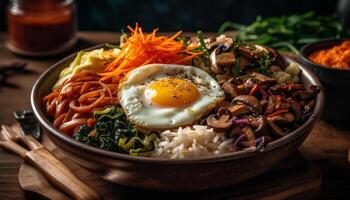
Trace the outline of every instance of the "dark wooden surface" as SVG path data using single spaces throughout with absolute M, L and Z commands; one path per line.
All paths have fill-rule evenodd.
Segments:
M 297 153 L 293 154 L 282 162 L 276 165 L 266 173 L 243 183 L 223 188 L 198 192 L 168 192 L 144 190 L 132 188 L 110 183 L 101 179 L 82 168 L 70 160 L 66 158 L 62 151 L 56 148 L 48 138 L 44 135 L 42 143 L 68 167 L 73 171 L 73 173 L 90 186 L 95 189 L 103 196 L 105 200 L 124 199 L 138 199 L 137 197 L 141 196 L 145 199 L 163 199 L 164 195 L 168 195 L 167 199 L 238 199 L 242 200 L 255 199 L 280 199 L 285 198 L 298 200 L 303 199 L 308 199 L 319 196 L 321 189 L 322 175 L 319 168 L 314 164 L 309 163 L 301 154 Z M 27 164 L 23 163 L 20 169 L 19 176 L 19 181 L 26 194 L 31 191 L 51 199 L 70 199 L 69 197 L 52 186 L 40 172 Z
M 350 165 L 348 159 L 348 154 L 350 147 L 350 128 L 345 129 L 337 127 L 321 121 L 315 128 L 300 149 L 303 155 L 310 161 L 316 164 L 321 168 L 323 176 L 322 190 L 321 195 L 318 199 L 348 199 L 350 196 Z M 35 81 L 42 72 L 55 62 L 65 55 L 42 59 L 24 57 L 15 55 L 8 51 L 4 46 L 5 36 L 3 32 L 0 36 L 0 65 L 17 61 L 27 62 L 29 68 L 37 72 L 33 75 L 20 75 L 12 77 L 10 81 L 21 86 L 21 89 L 15 89 L 0 87 L 0 124 L 11 124 L 15 122 L 12 116 L 12 112 L 16 110 L 30 108 L 30 100 L 29 102 L 30 91 Z M 22 199 L 23 195 L 19 187 L 17 176 L 19 168 L 22 160 L 16 156 L 0 150 L 0 199 Z M 79 43 L 73 51 L 84 48 L 95 44 L 116 41 L 119 37 L 119 33 L 97 32 L 84 32 L 79 34 Z

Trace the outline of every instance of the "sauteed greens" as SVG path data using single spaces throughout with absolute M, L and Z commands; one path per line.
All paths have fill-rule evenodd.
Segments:
M 121 108 L 115 106 L 111 106 L 99 111 L 95 111 L 94 115 L 97 120 L 95 124 L 91 129 L 87 124 L 82 125 L 75 135 L 74 138 L 80 141 L 102 149 L 130 154 L 131 155 L 145 155 L 153 149 L 153 142 L 158 136 L 154 133 L 145 134 L 139 132 L 127 119 Z

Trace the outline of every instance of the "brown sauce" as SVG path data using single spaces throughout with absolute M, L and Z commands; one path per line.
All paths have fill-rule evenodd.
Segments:
M 39 5 L 34 9 L 28 9 L 18 10 L 17 8 L 11 9 L 10 7 L 7 13 L 8 21 L 8 39 L 12 45 L 20 49 L 36 51 L 51 50 L 60 46 L 70 41 L 75 35 L 75 31 L 74 8 L 67 6 L 58 7 L 53 4 L 41 9 L 40 4 L 40 1 L 36 1 Z

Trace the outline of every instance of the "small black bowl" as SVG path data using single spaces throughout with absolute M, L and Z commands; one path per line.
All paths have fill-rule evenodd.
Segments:
M 342 69 L 334 68 L 317 64 L 308 59 L 308 56 L 312 53 L 318 50 L 329 48 L 338 45 L 344 41 L 350 39 L 338 39 L 333 38 L 329 39 L 325 39 L 310 43 L 301 48 L 299 56 L 300 61 L 312 71 L 320 80 L 325 90 L 325 109 L 322 118 L 330 122 L 342 125 L 344 125 L 350 122 L 350 94 L 347 89 L 350 88 L 350 69 Z

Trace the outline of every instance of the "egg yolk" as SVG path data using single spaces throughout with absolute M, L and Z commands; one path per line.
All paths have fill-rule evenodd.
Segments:
M 148 85 L 147 89 L 145 90 L 145 94 L 146 98 L 156 105 L 166 107 L 182 107 L 187 106 L 191 104 L 197 100 L 201 96 L 197 88 L 193 83 L 183 79 L 172 77 L 167 78 L 163 78 L 155 81 Z

